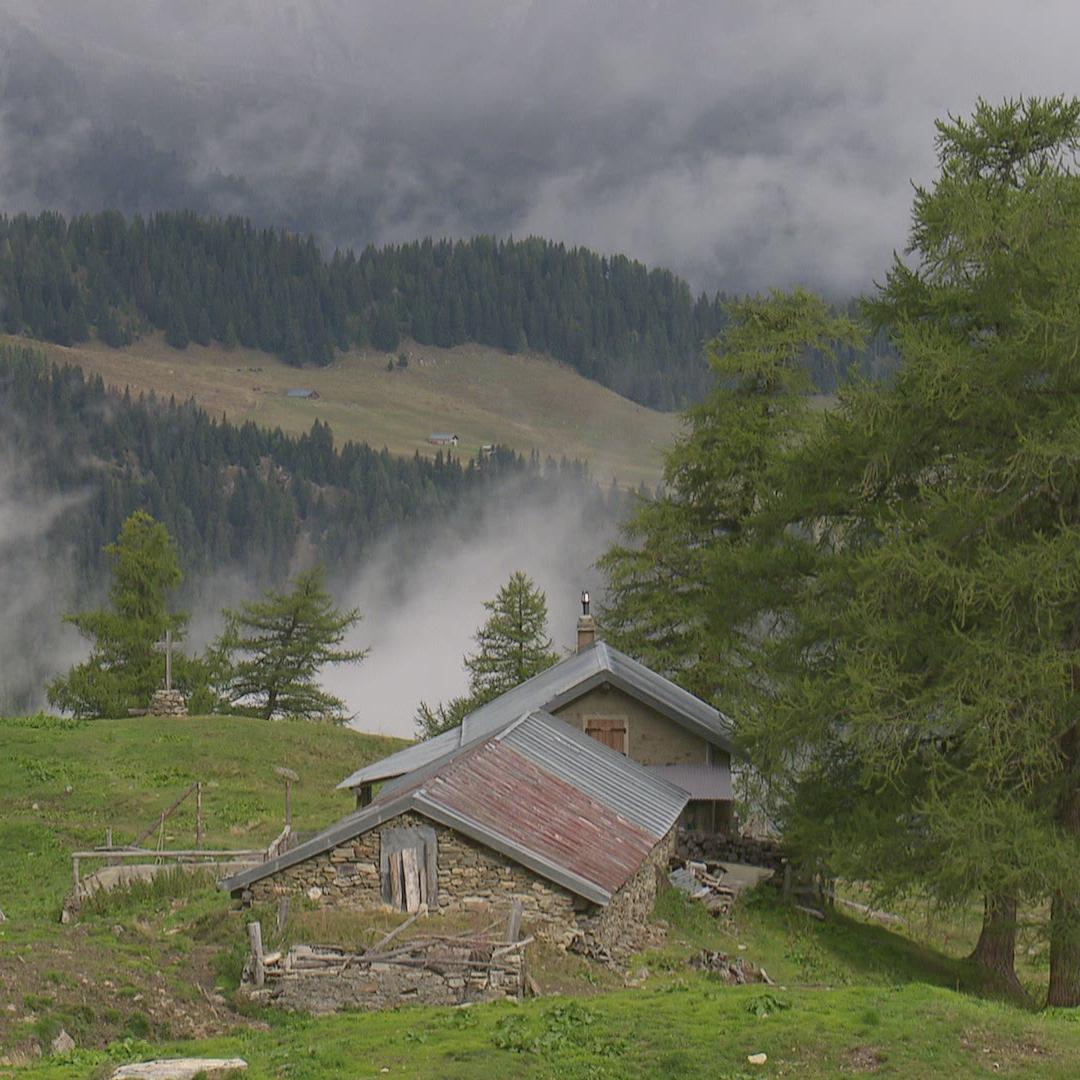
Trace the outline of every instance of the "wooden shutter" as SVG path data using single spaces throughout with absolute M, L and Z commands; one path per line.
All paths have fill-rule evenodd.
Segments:
M 627 723 L 625 718 L 588 717 L 585 722 L 585 733 L 599 742 L 623 754 L 628 753 L 627 742 Z

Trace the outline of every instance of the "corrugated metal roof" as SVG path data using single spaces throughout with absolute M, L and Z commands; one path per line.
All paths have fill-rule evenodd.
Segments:
M 530 715 L 529 722 L 512 725 L 495 738 L 520 751 L 543 768 L 608 806 L 627 820 L 658 837 L 665 836 L 685 806 L 686 796 L 681 789 L 653 775 L 654 783 L 643 783 L 642 768 L 625 756 L 549 714 L 538 711 Z
M 432 738 L 405 748 L 387 757 L 357 770 L 337 785 L 337 789 L 350 789 L 361 785 L 403 775 L 430 764 L 461 745 L 461 728 L 457 727 Z
M 440 759 L 384 788 L 370 806 L 351 814 L 293 851 L 220 883 L 230 892 L 341 844 L 408 809 L 414 809 L 502 853 L 576 893 L 602 905 L 634 873 L 657 842 L 673 826 L 687 801 L 686 793 L 649 773 L 643 766 L 595 742 L 548 713 L 536 712 L 518 718 L 504 737 L 492 737 L 452 749 Z
M 473 753 L 464 754 L 423 786 L 425 798 L 485 827 L 506 842 L 504 850 L 518 858 L 531 852 L 612 894 L 633 874 L 660 838 L 623 818 L 604 803 L 544 769 L 504 741 L 492 740 Z
M 454 737 L 461 746 L 497 732 L 523 714 L 538 709 L 554 711 L 603 683 L 608 682 L 728 752 L 733 752 L 733 727 L 729 719 L 703 701 L 604 642 L 598 642 L 544 671 L 469 714 Z M 430 751 L 422 750 L 428 743 L 418 744 L 358 770 L 337 786 L 348 788 L 401 775 L 435 759 L 450 748 L 449 741 Z M 448 732 L 436 738 L 444 739 L 453 733 Z
M 732 800 L 732 794 L 730 770 L 713 765 L 699 764 L 680 764 L 676 765 L 646 766 L 650 774 L 686 792 L 692 800 Z

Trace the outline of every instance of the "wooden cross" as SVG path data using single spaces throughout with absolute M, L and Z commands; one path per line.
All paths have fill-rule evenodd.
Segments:
M 164 640 L 155 642 L 153 648 L 158 651 L 165 652 L 166 667 L 165 690 L 170 691 L 173 689 L 172 684 L 172 662 L 174 642 L 173 642 L 171 629 L 166 629 L 165 633 Z

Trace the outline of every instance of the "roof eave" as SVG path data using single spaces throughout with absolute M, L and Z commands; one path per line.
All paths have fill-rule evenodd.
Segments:
M 409 808 L 411 796 L 404 796 L 398 799 L 388 801 L 385 805 L 376 805 L 342 819 L 311 839 L 291 850 L 231 877 L 218 882 L 218 889 L 230 893 L 310 858 L 316 857 L 382 824 L 386 821 Z M 351 824 L 339 834 L 335 831 L 351 819 Z

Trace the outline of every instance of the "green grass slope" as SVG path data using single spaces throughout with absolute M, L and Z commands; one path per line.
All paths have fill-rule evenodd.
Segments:
M 545 994 L 538 1000 L 454 1009 L 414 1008 L 376 1015 L 296 1016 L 249 1008 L 231 998 L 246 947 L 244 925 L 249 917 L 206 881 L 175 878 L 89 905 L 73 925 L 56 921 L 68 880 L 70 847 L 98 842 L 111 821 L 117 840 L 128 839 L 192 779 L 207 781 L 208 843 L 239 847 L 270 839 L 281 825 L 281 791 L 272 766 L 285 763 L 301 774 L 295 805 L 299 828 L 317 828 L 349 808 L 349 800 L 333 788 L 343 771 L 393 748 L 397 742 L 319 726 L 213 718 L 75 723 L 37 718 L 0 721 L 0 903 L 11 919 L 0 926 L 0 1077 L 94 1078 L 107 1076 L 115 1063 L 184 1054 L 245 1057 L 250 1080 L 384 1077 L 726 1078 L 839 1076 L 1072 1078 L 1080 1074 L 1080 1014 L 1035 1011 L 993 998 L 963 961 L 889 930 L 837 914 L 820 923 L 781 905 L 768 889 L 752 895 L 720 922 L 672 890 L 662 896 L 657 914 L 667 926 L 665 937 L 619 973 L 541 948 L 530 958 L 531 969 Z M 687 967 L 687 959 L 707 947 L 765 966 L 777 985 L 729 986 Z M 298 903 L 289 937 L 363 938 L 362 917 L 310 911 Z M 64 1056 L 34 1056 L 62 1027 L 75 1037 L 79 1048 Z M 189 815 L 166 832 L 166 843 L 187 843 L 193 823 Z M 281 942 L 271 910 L 258 910 L 270 948 Z M 747 1057 L 763 1052 L 769 1060 L 754 1066 Z
M 350 351 L 325 368 L 294 368 L 267 354 L 240 348 L 228 351 L 216 346 L 172 350 L 157 334 L 118 352 L 97 342 L 70 348 L 35 341 L 34 345 L 53 361 L 76 364 L 103 377 L 108 385 L 183 399 L 193 398 L 215 417 L 224 414 L 235 423 L 247 420 L 293 433 L 307 432 L 316 417 L 329 423 L 338 439 L 364 442 L 400 455 L 433 455 L 437 450 L 426 441 L 431 432 L 454 432 L 462 438 L 457 452 L 471 457 L 482 444 L 501 443 L 527 455 L 534 449 L 544 456 L 585 459 L 601 483 L 615 477 L 622 487 L 656 483 L 661 476 L 662 456 L 679 430 L 680 418 L 641 406 L 577 374 L 572 368 L 536 354 L 511 355 L 477 344 L 445 349 L 404 343 L 399 351 L 409 356 L 408 366 L 387 371 L 388 355 L 372 351 Z M 286 390 L 299 387 L 312 388 L 321 396 L 316 400 L 289 399 Z
M 282 830 L 284 812 L 283 783 L 273 772 L 275 765 L 291 768 L 301 776 L 293 794 L 294 828 L 316 830 L 353 808 L 352 795 L 334 790 L 334 785 L 350 771 L 406 745 L 403 740 L 360 734 L 350 729 L 296 722 L 267 722 L 242 717 L 142 718 L 85 722 L 42 716 L 0 720 L 0 850 L 3 854 L 0 906 L 13 922 L 56 918 L 71 881 L 70 850 L 101 846 L 111 826 L 115 844 L 129 843 L 195 781 L 204 781 L 205 848 L 242 849 L 264 846 Z M 161 847 L 179 849 L 194 848 L 195 808 L 191 798 L 165 824 Z M 145 845 L 156 846 L 160 837 L 155 833 Z

